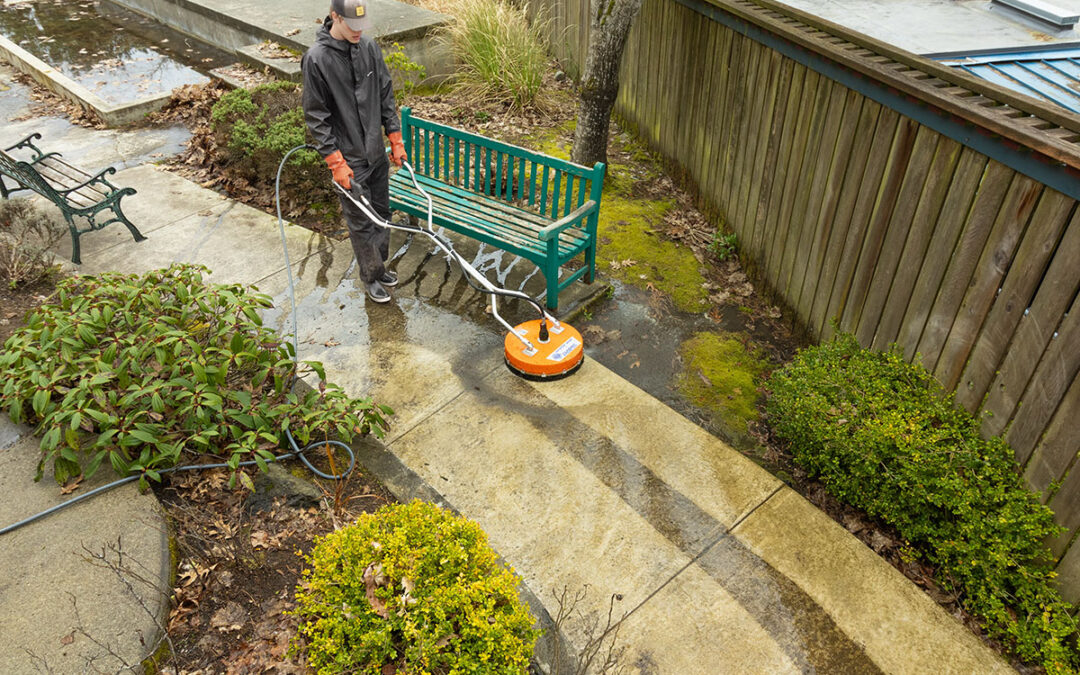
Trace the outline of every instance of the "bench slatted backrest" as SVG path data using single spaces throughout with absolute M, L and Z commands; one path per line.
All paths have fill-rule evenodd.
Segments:
M 416 172 L 468 191 L 484 195 L 554 220 L 561 218 L 591 199 L 599 205 L 604 172 L 603 163 L 590 168 L 413 116 L 406 106 L 401 112 L 405 148 Z M 586 226 L 595 234 L 596 218 L 595 212 Z
M 24 187 L 28 188 L 57 203 L 63 202 L 63 197 L 28 163 L 16 160 L 5 152 L 0 151 L 0 172 L 18 182 Z

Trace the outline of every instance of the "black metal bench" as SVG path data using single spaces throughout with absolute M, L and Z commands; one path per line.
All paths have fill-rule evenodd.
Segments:
M 547 308 L 558 309 L 558 293 L 582 276 L 587 283 L 594 279 L 598 219 L 605 168 L 602 162 L 590 168 L 412 116 L 409 107 L 401 110 L 403 142 L 420 184 L 434 200 L 434 223 L 520 256 L 536 264 L 545 276 Z M 390 178 L 390 207 L 418 218 L 427 218 L 427 202 L 414 187 L 406 172 L 400 170 Z M 585 263 L 560 281 L 560 267 L 582 253 Z
M 36 132 L 0 152 L 0 197 L 7 199 L 11 193 L 23 190 L 31 190 L 51 201 L 62 211 L 72 236 L 72 263 L 81 264 L 79 237 L 84 233 L 101 229 L 115 222 L 124 223 L 137 243 L 146 239 L 121 211 L 120 201 L 123 196 L 137 194 L 133 188 L 119 188 L 108 181 L 104 176 L 116 173 L 115 168 L 109 167 L 93 175 L 63 160 L 59 152 L 45 153 L 32 142 L 42 137 Z M 21 161 L 7 153 L 26 149 L 31 153 L 28 161 Z M 89 222 L 88 227 L 81 229 L 75 223 L 74 216 L 81 216 Z M 98 221 L 101 212 L 111 212 L 109 219 Z M 9 187 L 4 181 L 5 176 L 16 183 L 17 187 Z

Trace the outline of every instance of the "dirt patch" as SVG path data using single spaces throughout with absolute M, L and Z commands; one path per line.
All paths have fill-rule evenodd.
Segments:
M 0 344 L 2 344 L 21 327 L 25 325 L 27 316 L 38 308 L 54 292 L 56 284 L 60 280 L 56 276 L 50 275 L 31 283 L 19 285 L 13 289 L 5 283 L 0 283 Z
M 248 491 L 227 488 L 228 472 L 221 470 L 177 474 L 154 488 L 173 529 L 174 550 L 177 567 L 168 626 L 167 648 L 156 658 L 158 666 L 174 673 L 308 673 L 302 657 L 290 652 L 290 643 L 298 627 L 293 596 L 303 565 L 301 554 L 309 553 L 315 538 L 355 520 L 360 513 L 371 512 L 395 499 L 376 481 L 357 470 L 344 482 L 318 481 L 323 497 L 315 499 L 306 494 L 283 494 L 256 504 Z M 310 475 L 295 461 L 284 468 L 302 476 Z

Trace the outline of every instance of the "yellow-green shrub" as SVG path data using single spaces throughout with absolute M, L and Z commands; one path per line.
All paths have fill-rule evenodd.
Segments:
M 309 663 L 320 673 L 381 673 L 383 665 L 395 664 L 398 671 L 418 675 L 426 673 L 525 673 L 538 632 L 532 628 L 534 620 L 518 596 L 514 572 L 500 565 L 480 526 L 430 504 L 415 502 L 404 505 L 393 505 L 360 517 L 355 524 L 319 538 L 309 556 L 296 597 L 302 621 L 295 646 L 305 649 Z

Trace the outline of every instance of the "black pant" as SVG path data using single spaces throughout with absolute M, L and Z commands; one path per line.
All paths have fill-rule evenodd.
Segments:
M 350 239 L 359 268 L 359 277 L 366 283 L 370 283 L 381 278 L 385 273 L 384 264 L 389 254 L 389 230 L 372 221 L 355 205 L 343 195 L 338 194 L 349 231 Z M 355 198 L 361 193 L 368 199 L 377 215 L 386 220 L 390 218 L 388 183 L 389 162 L 385 160 L 374 166 L 349 166 L 353 169 L 352 190 Z

